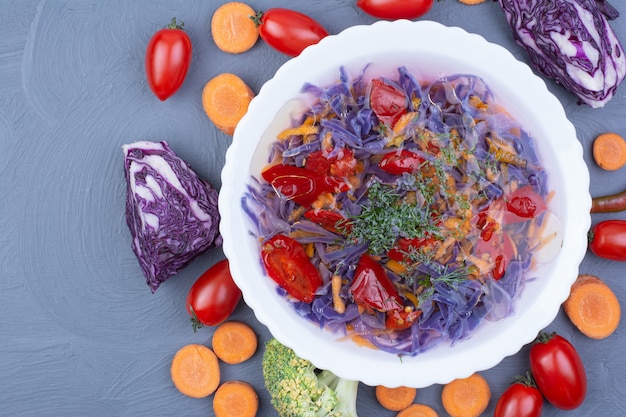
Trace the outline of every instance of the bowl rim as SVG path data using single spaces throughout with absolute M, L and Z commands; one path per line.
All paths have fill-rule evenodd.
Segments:
M 309 360 L 317 367 L 330 370 L 339 376 L 372 385 L 426 387 L 436 383 L 443 384 L 491 368 L 532 341 L 539 332 L 553 321 L 578 274 L 578 268 L 587 250 L 586 235 L 590 225 L 589 173 L 583 158 L 582 147 L 560 101 L 548 91 L 546 84 L 524 63 L 518 60 L 506 49 L 464 29 L 426 20 L 419 21 L 397 20 L 350 27 L 336 35 L 330 35 L 283 64 L 261 88 L 235 130 L 232 143 L 226 153 L 219 198 L 220 232 L 223 238 L 223 250 L 230 263 L 231 275 L 242 291 L 244 300 L 258 319 L 277 340 L 293 349 L 298 356 Z M 255 279 L 270 281 L 263 273 L 258 252 L 252 257 L 241 243 L 248 235 L 245 222 L 241 220 L 241 199 L 248 179 L 241 176 L 242 170 L 249 172 L 254 152 L 261 137 L 293 93 L 286 90 L 283 79 L 300 79 L 303 83 L 295 87 L 298 91 L 307 79 L 302 74 L 312 73 L 311 67 L 330 56 L 340 56 L 345 60 L 373 59 L 366 48 L 383 47 L 379 45 L 388 45 L 385 54 L 402 53 L 407 49 L 418 54 L 442 56 L 442 49 L 471 64 L 468 68 L 481 68 L 481 59 L 499 63 L 500 68 L 506 68 L 495 90 L 509 88 L 527 98 L 533 97 L 535 101 L 523 113 L 550 112 L 550 125 L 546 127 L 549 133 L 559 132 L 558 137 L 549 136 L 558 148 L 557 160 L 567 162 L 570 174 L 563 191 L 568 198 L 567 216 L 573 215 L 577 221 L 569 221 L 564 231 L 563 246 L 554 269 L 558 268 L 561 276 L 557 283 L 548 283 L 551 293 L 532 303 L 534 309 L 523 317 L 514 315 L 506 318 L 507 327 L 495 321 L 489 324 L 499 332 L 493 339 L 496 345 L 485 350 L 476 336 L 457 342 L 460 347 L 449 356 L 430 351 L 400 360 L 393 354 L 362 348 L 355 354 L 351 343 L 341 342 L 318 344 L 310 340 L 327 341 L 340 337 L 306 322 L 283 300 L 283 305 L 264 302 L 260 296 L 281 298 L 275 293 L 270 295 L 267 282 L 260 285 Z M 437 45 L 429 43 L 392 42 L 399 39 L 422 39 L 426 36 L 438 39 Z M 523 87 L 510 84 L 522 79 Z M 493 79 L 485 78 L 491 88 Z M 333 65 L 337 72 L 341 63 Z M 274 319 L 280 315 L 280 324 Z M 481 337 L 480 329 L 475 335 Z

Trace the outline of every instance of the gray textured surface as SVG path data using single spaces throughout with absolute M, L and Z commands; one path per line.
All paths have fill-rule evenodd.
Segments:
M 224 255 L 218 250 L 207 253 L 151 295 L 130 247 L 130 236 L 124 220 L 124 185 L 121 145 L 135 140 L 164 140 L 204 178 L 218 187 L 224 153 L 232 139 L 216 130 L 203 112 L 200 101 L 201 86 L 211 77 L 224 71 L 237 73 L 257 92 L 287 58 L 260 42 L 244 55 L 229 55 L 217 50 L 210 36 L 209 21 L 220 1 L 48 2 L 0 0 L 0 214 L 0 416 L 212 416 L 211 399 L 190 399 L 177 392 L 169 378 L 169 363 L 174 352 L 185 343 L 210 343 L 211 329 L 192 333 L 184 307 L 185 294 L 197 276 Z M 583 337 L 561 313 L 550 327 L 575 343 L 585 363 L 589 379 L 588 400 L 577 410 L 564 413 L 546 404 L 543 416 L 626 416 L 626 332 L 623 324 L 608 340 L 596 341 Z M 183 20 L 194 45 L 193 61 L 185 83 L 176 95 L 164 102 L 157 100 L 146 86 L 143 63 L 145 47 L 152 33 L 175 17 Z M 626 135 L 626 85 L 619 89 L 616 97 L 602 110 L 578 105 L 573 97 L 548 80 L 548 88 L 561 100 L 584 148 L 591 175 L 591 195 L 618 192 L 626 186 L 626 171 L 604 172 L 591 159 L 590 145 L 597 134 L 611 130 Z M 449 25 L 461 26 L 509 49 L 522 61 L 527 58 L 515 44 L 496 2 L 466 7 L 454 0 L 437 1 L 427 18 Z M 349 0 L 249 1 L 255 9 L 283 6 L 308 13 L 334 34 L 351 25 L 374 22 Z M 222 366 L 223 380 L 242 379 L 252 383 L 260 394 L 259 416 L 275 416 L 262 383 L 259 352 L 245 364 Z M 495 402 L 513 376 L 524 372 L 528 366 L 527 347 L 485 373 L 494 394 L 486 415 L 492 415 Z M 581 272 L 598 274 L 625 300 L 624 264 L 602 260 L 589 254 L 581 264 Z M 393 416 L 376 405 L 372 388 L 362 385 L 359 395 L 359 416 Z M 429 404 L 444 416 L 440 400 L 441 386 L 432 386 L 418 392 L 418 401 Z M 242 303 L 232 317 L 254 325 L 263 343 L 270 335 L 256 320 L 250 310 Z M 612 24 L 622 42 L 626 42 L 626 7 L 622 1 L 613 2 L 623 16 Z M 593 216 L 593 222 L 608 218 L 626 219 L 625 213 Z

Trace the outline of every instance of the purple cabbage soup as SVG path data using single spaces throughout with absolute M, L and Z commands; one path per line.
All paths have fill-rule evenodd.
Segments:
M 550 239 L 541 232 L 551 196 L 547 177 L 528 133 L 495 99 L 493 93 L 481 78 L 461 73 L 429 80 L 418 79 L 402 66 L 393 77 L 352 77 L 341 67 L 337 84 L 328 86 L 304 85 L 301 93 L 312 99 L 310 107 L 295 124 L 278 135 L 260 178 L 253 178 L 241 202 L 253 225 L 252 233 L 259 239 L 259 255 L 267 276 L 278 284 L 278 292 L 292 305 L 296 313 L 316 325 L 394 354 L 414 356 L 443 342 L 451 344 L 468 337 L 483 321 L 498 321 L 513 313 L 514 301 L 534 269 L 533 254 Z

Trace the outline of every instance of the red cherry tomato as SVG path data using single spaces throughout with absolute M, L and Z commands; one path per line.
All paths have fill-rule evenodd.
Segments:
M 262 245 L 262 259 L 268 275 L 280 286 L 296 299 L 308 303 L 312 302 L 316 292 L 323 282 L 320 273 L 307 256 L 302 245 L 290 237 L 283 235 L 276 235 Z
M 356 5 L 371 16 L 379 18 L 392 20 L 399 19 L 414 19 L 424 15 L 432 8 L 433 0 L 357 0 Z
M 597 256 L 607 259 L 618 261 L 626 261 L 626 221 L 622 220 L 605 220 L 594 225 L 589 232 L 589 249 Z
M 418 249 L 431 244 L 437 240 L 434 237 L 427 236 L 423 238 L 399 238 L 395 243 L 393 247 L 388 251 L 387 256 L 391 259 L 400 262 L 407 261 L 407 254 Z
M 173 18 L 170 25 L 154 34 L 148 43 L 145 60 L 145 64 L 146 76 L 149 87 L 158 98 L 163 101 L 173 95 L 182 85 L 187 73 L 192 57 L 192 46 L 190 38 L 183 29 L 183 23 L 177 25 L 175 17 Z
M 543 403 L 543 398 L 542 394 L 533 382 L 523 381 L 516 382 L 509 386 L 499 398 L 495 408 L 494 417 L 540 417 L 542 413 Z
M 371 83 L 370 95 L 369 96 L 371 109 L 373 110 L 380 122 L 392 127 L 402 115 L 407 113 L 408 99 L 405 93 L 396 87 L 386 83 L 379 79 L 374 79 Z
M 381 265 L 370 256 L 366 254 L 361 256 L 354 274 L 353 281 L 350 290 L 355 301 L 360 304 L 384 312 L 402 309 L 403 307 L 402 303 L 396 288 Z
M 323 38 L 329 35 L 326 29 L 318 22 L 306 15 L 289 9 L 281 8 L 272 8 L 262 12 L 258 12 L 253 18 L 259 30 L 259 34 L 263 40 L 276 50 L 290 56 L 297 56 L 307 47 L 317 43 Z
M 388 329 L 399 330 L 403 330 L 409 328 L 419 317 L 421 313 L 421 310 L 415 310 L 410 308 L 408 309 L 398 310 L 394 310 L 387 312 L 387 317 L 385 323 L 385 327 Z
M 559 335 L 555 334 L 546 335 L 542 333 L 530 349 L 530 362 L 532 374 L 538 387 L 544 396 L 551 404 L 560 409 L 569 410 L 576 408 L 581 405 L 586 396 L 587 388 L 587 381 L 586 374 L 582 360 L 571 343 Z
M 214 326 L 223 322 L 232 314 L 242 297 L 242 293 L 233 280 L 230 273 L 228 260 L 225 259 L 215 264 L 201 275 L 193 284 L 188 293 L 186 301 L 186 309 L 192 319 L 194 333 L 200 327 L 205 326 Z
M 417 171 L 420 167 L 424 160 L 421 156 L 409 150 L 403 149 L 404 150 L 390 152 L 385 155 L 379 163 L 379 167 L 384 171 L 396 175 L 400 175 L 403 173 L 411 173 Z

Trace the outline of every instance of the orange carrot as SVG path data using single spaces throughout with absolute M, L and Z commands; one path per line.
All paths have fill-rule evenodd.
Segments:
M 399 412 L 395 417 L 439 417 L 436 411 L 430 407 L 424 404 L 412 404 L 407 408 Z
M 213 350 L 219 359 L 229 364 L 237 364 L 245 361 L 252 357 L 257 349 L 258 339 L 253 329 L 248 325 L 242 322 L 234 321 L 228 321 L 218 326 L 213 335 L 212 342 Z
M 460 0 L 458 1 L 467 5 L 474 5 L 482 3 L 487 0 Z
M 445 409 L 451 417 L 478 417 L 487 407 L 491 396 L 491 392 L 488 383 L 482 375 L 476 373 L 466 378 L 457 379 L 445 385 L 442 391 L 442 403 Z
M 416 396 L 416 390 L 415 388 L 400 386 L 401 387 L 390 388 L 380 385 L 375 387 L 375 395 L 380 405 L 388 410 L 395 411 L 399 411 L 404 409 L 411 405 Z
M 596 339 L 602 339 L 611 335 L 617 328 L 619 324 L 621 315 L 621 309 L 619 301 L 614 293 L 608 285 L 598 277 L 588 274 L 581 274 L 572 286 L 570 291 L 570 295 L 563 305 L 566 314 L 570 320 L 582 333 L 591 338 Z
M 593 144 L 593 157 L 598 166 L 603 169 L 612 171 L 622 168 L 626 163 L 626 142 L 623 137 L 613 132 L 606 132 L 596 137 Z
M 213 400 L 213 408 L 215 417 L 252 417 L 256 416 L 258 410 L 259 402 L 257 394 L 254 388 L 248 383 L 241 381 L 234 380 L 226 382 L 219 387 L 215 393 Z
M 241 2 L 230 2 L 222 5 L 214 12 L 211 22 L 211 31 L 213 39 L 217 47 L 221 50 L 228 53 L 237 54 L 247 51 L 253 47 L 257 41 L 259 36 L 259 32 L 256 25 L 250 17 L 257 13 L 248 5 Z
M 202 95 L 202 101 L 203 107 L 207 115 L 217 128 L 227 134 L 232 135 L 237 124 L 247 111 L 250 102 L 254 96 L 254 94 L 244 81 L 236 75 L 231 73 L 222 73 L 208 81 L 204 87 Z
M 179 349 L 172 360 L 171 367 L 171 377 L 174 384 L 180 392 L 190 397 L 199 398 L 207 397 L 217 389 L 220 381 L 220 372 L 218 360 L 213 351 L 204 345 L 196 344 L 188 344 Z

